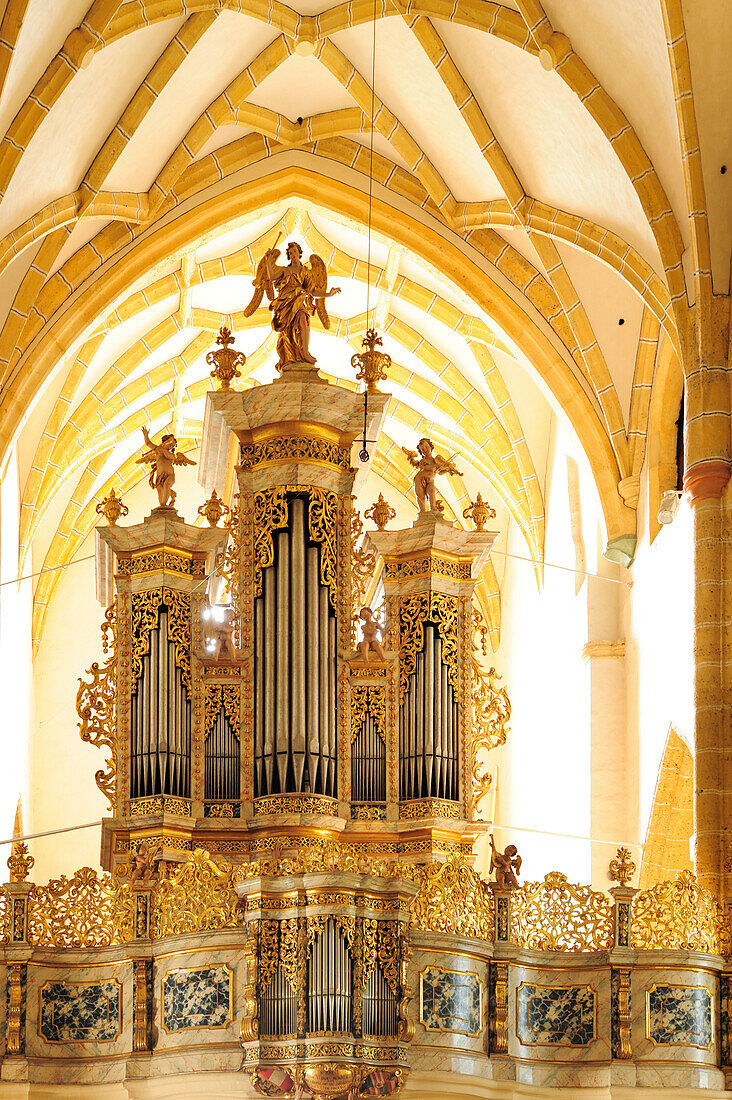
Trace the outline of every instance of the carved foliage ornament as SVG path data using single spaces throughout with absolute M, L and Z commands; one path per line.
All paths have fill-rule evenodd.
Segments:
M 240 740 L 240 712 L 241 698 L 239 685 L 206 684 L 204 690 L 204 739 L 208 737 L 222 708 L 228 719 L 235 736 Z
M 234 645 L 237 650 L 241 648 L 241 584 L 240 579 L 242 539 L 241 506 L 240 495 L 236 494 L 233 499 L 230 511 L 225 524 L 228 534 L 227 545 L 225 551 L 218 553 L 215 559 L 215 573 L 224 580 L 235 618 Z
M 360 731 L 367 714 L 372 717 L 378 735 L 385 744 L 386 734 L 386 685 L 353 684 L 351 690 L 351 744 L 355 741 Z
M 356 498 L 352 495 L 350 512 L 351 520 L 351 587 L 352 609 L 352 631 L 351 642 L 355 645 L 356 635 L 356 624 L 359 612 L 365 601 L 366 591 L 376 566 L 376 558 L 373 552 L 366 552 L 363 548 L 363 525 L 360 514 L 355 507 Z
M 638 949 L 664 949 L 688 951 L 695 950 L 724 955 L 730 952 L 730 934 L 724 908 L 711 893 L 700 886 L 691 871 L 681 871 L 675 880 L 659 883 L 634 897 L 632 907 L 631 938 L 632 946 Z
M 88 682 L 80 679 L 76 699 L 76 709 L 79 720 L 80 738 L 93 746 L 109 749 L 109 755 L 105 768 L 97 770 L 95 778 L 98 787 L 109 801 L 110 810 L 115 814 L 117 801 L 116 780 L 117 728 L 116 705 L 117 661 L 116 600 L 106 610 L 102 627 L 103 651 L 107 656 L 106 662 L 101 666 L 95 661 L 87 671 L 92 678 Z
M 190 651 L 191 642 L 190 621 L 190 595 L 167 588 L 159 588 L 132 593 L 132 688 L 136 686 L 142 671 L 142 659 L 150 651 L 150 633 L 158 625 L 160 606 L 165 605 L 168 610 L 168 639 L 175 644 L 175 665 L 180 669 L 183 682 L 190 696 L 191 690 Z
M 309 497 L 309 535 L 312 541 L 320 544 L 320 560 L 321 582 L 328 587 L 332 607 L 337 610 L 337 525 L 339 497 L 334 492 L 314 487 L 283 486 L 255 492 L 254 498 L 254 596 L 262 595 L 262 570 L 274 564 L 273 530 L 287 527 L 289 517 L 288 494 L 307 491 Z
M 399 699 L 401 704 L 407 689 L 410 675 L 415 671 L 417 655 L 424 645 L 424 624 L 427 620 L 436 622 L 442 642 L 442 658 L 448 669 L 448 678 L 456 694 L 458 690 L 458 636 L 457 632 L 458 610 L 458 598 L 442 593 L 433 592 L 413 595 L 399 601 L 400 674 Z
M 445 862 L 420 865 L 415 868 L 420 889 L 412 905 L 411 914 L 411 926 L 420 930 L 445 932 L 457 935 L 466 935 L 490 941 L 493 937 L 493 902 L 490 888 L 466 862 L 456 853 L 451 853 Z
M 565 875 L 553 872 L 546 875 L 542 882 L 527 883 L 512 892 L 511 901 L 511 941 L 520 946 L 545 951 L 592 951 L 608 949 L 612 945 L 614 932 L 611 900 L 604 894 L 589 887 L 569 883 Z

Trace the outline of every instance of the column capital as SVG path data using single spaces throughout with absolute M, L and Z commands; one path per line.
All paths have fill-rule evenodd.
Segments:
M 705 499 L 720 499 L 732 472 L 732 467 L 729 461 L 716 459 L 697 463 L 685 472 L 683 486 L 689 500 L 692 506 Z

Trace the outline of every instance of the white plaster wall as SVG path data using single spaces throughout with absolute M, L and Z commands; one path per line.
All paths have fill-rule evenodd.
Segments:
M 18 797 L 22 796 L 25 829 L 29 823 L 28 778 L 29 774 L 28 743 L 33 711 L 30 618 L 31 582 L 15 583 L 18 576 L 18 539 L 19 503 L 17 455 L 14 449 L 3 473 L 0 491 L 0 641 L 0 696 L 2 717 L 0 743 L 0 840 L 11 837 Z M 0 849 L 0 864 L 2 868 L 11 851 L 4 847 Z
M 545 490 L 546 534 L 545 561 L 568 569 L 545 567 L 542 588 L 538 588 L 532 564 L 507 556 L 502 591 L 502 637 L 494 663 L 504 678 L 513 708 L 507 745 L 491 755 L 491 762 L 498 767 L 498 788 L 495 805 L 496 840 L 498 844 L 516 843 L 524 860 L 522 875 L 525 880 L 541 879 L 549 870 L 560 870 L 575 882 L 590 880 L 590 791 L 591 787 L 589 674 L 581 653 L 587 638 L 587 599 L 586 582 L 576 592 L 568 490 L 566 457 L 569 452 L 580 462 L 583 505 L 583 530 L 587 551 L 587 570 L 596 569 L 597 513 L 581 460 L 567 434 L 555 419 L 547 464 Z M 525 544 L 513 525 L 508 537 L 508 555 L 528 556 Z
M 647 503 L 643 494 L 639 503 L 641 534 L 632 572 L 633 585 L 628 607 L 628 686 L 629 708 L 637 709 L 639 808 L 639 836 L 643 842 L 647 829 L 661 760 L 670 725 L 693 748 L 693 519 L 690 507 L 683 498 L 673 524 L 663 526 L 651 545 L 647 530 Z

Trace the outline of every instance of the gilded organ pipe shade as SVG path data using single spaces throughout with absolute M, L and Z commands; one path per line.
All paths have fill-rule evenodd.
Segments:
M 287 981 L 283 966 L 279 963 L 267 987 L 261 993 L 259 1000 L 259 1029 L 261 1035 L 269 1037 L 293 1037 L 297 1035 L 297 995 Z
M 449 669 L 443 660 L 442 643 L 437 625 L 428 621 L 423 624 L 424 639 L 422 649 L 417 652 L 414 672 L 410 675 L 399 713 L 400 799 L 439 798 L 454 801 L 458 800 L 459 708 L 449 676 Z
M 254 648 L 255 684 L 265 690 L 254 690 L 254 759 L 255 796 L 305 792 L 335 795 L 336 707 L 336 622 L 327 587 L 321 581 L 321 546 L 310 541 L 307 504 L 305 497 L 292 493 L 288 499 L 288 526 L 273 533 L 273 564 L 263 569 L 262 595 L 254 600 Z
M 160 606 L 157 625 L 150 630 L 148 651 L 142 658 L 142 670 L 135 687 L 130 707 L 130 798 L 167 794 L 186 798 L 190 796 L 191 706 L 180 669 L 177 665 L 175 644 L 169 637 L 169 616 L 165 606 Z

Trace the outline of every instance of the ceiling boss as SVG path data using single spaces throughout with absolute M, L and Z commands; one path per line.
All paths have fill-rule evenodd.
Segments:
M 280 371 L 289 364 L 313 364 L 317 361 L 309 352 L 310 318 L 316 312 L 324 327 L 329 329 L 330 321 L 325 305 L 325 299 L 341 292 L 338 286 L 327 290 L 327 269 L 321 257 L 312 254 L 308 263 L 302 263 L 303 250 L 297 242 L 290 241 L 286 247 L 287 266 L 276 263 L 281 253 L 276 247 L 269 248 L 258 264 L 254 281 L 255 292 L 243 314 L 250 317 L 259 307 L 266 292 L 272 314 L 272 327 L 278 335 L 277 348 L 279 359 L 276 367 Z

